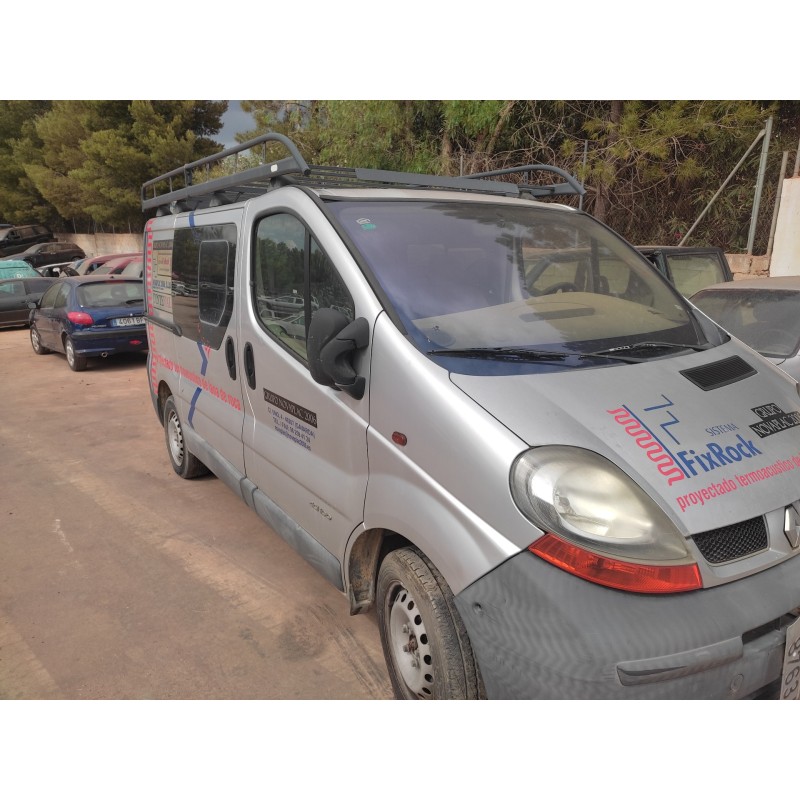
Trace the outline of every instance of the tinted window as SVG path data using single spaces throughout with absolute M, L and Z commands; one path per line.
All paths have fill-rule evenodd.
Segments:
M 25 290 L 24 285 L 22 281 L 4 281 L 0 283 L 0 292 L 4 295 L 25 295 Z
M 261 220 L 258 224 L 254 246 L 253 283 L 253 303 L 263 328 L 291 351 L 305 361 L 307 357 L 306 340 L 312 312 L 321 307 L 336 307 L 350 319 L 354 319 L 354 306 L 351 296 L 330 260 L 300 220 L 289 214 L 275 214 Z
M 172 258 L 172 306 L 174 322 L 181 327 L 183 336 L 198 340 L 217 350 L 221 345 L 231 314 L 234 282 L 237 228 L 232 222 L 220 225 L 198 226 L 176 230 L 173 243 Z
M 42 292 L 52 285 L 53 281 L 47 278 L 42 278 L 40 279 L 35 279 L 25 280 L 25 285 L 28 293 Z
M 626 242 L 587 215 L 539 204 L 507 205 L 490 202 L 376 201 L 329 202 L 328 209 L 344 227 L 351 242 L 383 289 L 387 307 L 422 351 L 436 358 L 447 358 L 447 351 L 458 351 L 445 365 L 452 370 L 485 374 L 594 366 L 612 362 L 596 352 L 651 341 L 666 343 L 667 352 L 681 352 L 671 345 L 697 345 L 701 335 L 683 298 L 663 281 Z M 516 358 L 524 350 L 556 355 L 554 359 Z
M 208 323 L 215 326 L 226 324 L 230 316 L 232 303 L 228 301 L 228 287 L 233 285 L 228 280 L 229 256 L 230 246 L 228 241 L 216 241 L 205 241 L 201 243 L 199 257 L 199 313 L 201 321 Z M 234 268 L 232 262 L 229 267 Z
M 129 305 L 144 301 L 143 284 L 139 282 L 115 281 L 109 281 L 82 285 L 77 288 L 76 295 L 77 302 L 83 307 L 112 307 L 122 305 Z
M 52 308 L 59 291 L 62 284 L 53 284 L 45 293 L 42 298 L 40 304 L 41 308 Z
M 58 295 L 56 295 L 53 308 L 60 308 L 66 306 L 67 300 L 70 290 L 70 285 L 65 283 L 59 287 Z

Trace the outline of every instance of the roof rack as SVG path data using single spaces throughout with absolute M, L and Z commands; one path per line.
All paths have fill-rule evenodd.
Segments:
M 516 197 L 540 198 L 567 195 L 584 195 L 585 189 L 575 178 L 559 168 L 541 163 L 456 177 L 345 167 L 309 166 L 291 140 L 281 134 L 271 132 L 185 165 L 146 182 L 141 189 L 142 211 L 156 209 L 159 215 L 229 204 L 261 195 L 279 186 L 290 184 L 312 186 L 318 188 L 370 188 L 391 186 L 476 192 Z M 232 158 L 235 171 L 240 153 L 263 146 L 263 158 L 266 163 L 267 145 L 272 142 L 282 144 L 289 153 L 287 157 L 219 177 L 210 177 L 213 170 L 218 173 L 231 165 L 225 161 Z M 546 185 L 486 179 L 515 175 L 528 176 L 528 182 L 532 173 L 552 173 L 562 178 L 564 182 Z M 195 182 L 196 177 L 204 172 L 208 180 Z

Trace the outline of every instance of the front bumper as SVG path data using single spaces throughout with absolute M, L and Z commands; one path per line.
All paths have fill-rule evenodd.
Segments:
M 613 590 L 576 578 L 524 550 L 461 592 L 455 602 L 471 637 L 489 699 L 736 699 L 755 695 L 780 679 L 786 630 L 800 606 L 800 555 L 759 573 L 716 588 L 671 595 L 644 595 Z

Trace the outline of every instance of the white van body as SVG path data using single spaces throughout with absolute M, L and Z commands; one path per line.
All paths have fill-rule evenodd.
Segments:
M 208 468 L 347 596 L 353 614 L 376 607 L 389 671 L 397 697 L 582 698 L 734 698 L 797 695 L 800 655 L 800 401 L 796 382 L 699 314 L 626 243 L 584 213 L 527 196 L 563 193 L 479 177 L 452 180 L 359 170 L 317 178 L 287 139 L 271 133 L 219 155 L 278 141 L 291 156 L 236 177 L 192 183 L 199 161 L 144 185 L 143 208 L 160 213 L 148 221 L 144 241 L 150 389 L 175 471 L 188 479 Z

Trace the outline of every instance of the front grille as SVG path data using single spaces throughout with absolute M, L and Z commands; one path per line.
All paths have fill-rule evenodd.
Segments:
M 757 370 L 737 355 L 716 362 L 685 370 L 680 373 L 701 389 L 707 391 L 722 387 L 756 374 Z
M 749 520 L 698 534 L 691 537 L 705 559 L 712 564 L 721 564 L 745 557 L 766 549 L 768 545 L 768 533 L 763 517 L 760 516 Z

